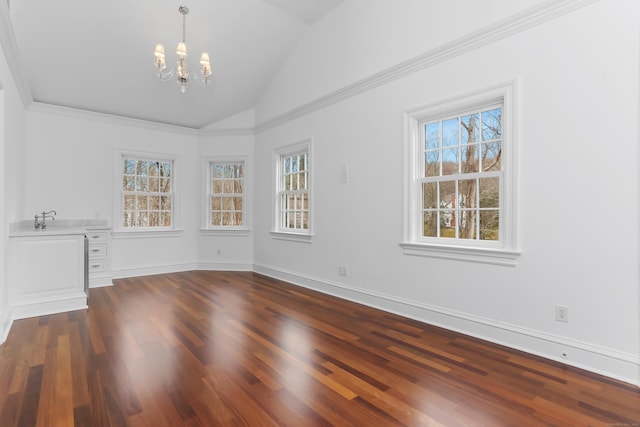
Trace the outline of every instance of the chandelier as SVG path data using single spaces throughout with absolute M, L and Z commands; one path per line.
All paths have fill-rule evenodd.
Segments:
M 201 67 L 198 73 L 188 71 L 187 58 L 187 48 L 185 38 L 185 18 L 189 11 L 188 7 L 180 5 L 178 10 L 182 17 L 183 30 L 182 35 L 182 41 L 177 44 L 176 53 L 178 57 L 176 70 L 167 70 L 166 65 L 164 47 L 162 44 L 156 44 L 154 52 L 156 73 L 158 78 L 163 81 L 169 81 L 175 74 L 177 83 L 180 88 L 180 93 L 185 93 L 188 85 L 193 78 L 199 86 L 204 86 L 209 83 L 212 72 L 208 53 L 202 53 L 200 60 Z

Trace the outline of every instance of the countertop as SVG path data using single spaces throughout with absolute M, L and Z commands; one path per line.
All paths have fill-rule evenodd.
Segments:
M 91 231 L 100 230 L 108 230 L 111 228 L 108 224 L 106 219 L 90 219 L 68 220 L 50 220 L 46 221 L 46 227 L 44 230 L 40 229 L 34 229 L 34 220 L 27 220 L 15 222 L 10 224 L 10 232 L 9 237 L 40 237 L 62 235 L 81 235 Z

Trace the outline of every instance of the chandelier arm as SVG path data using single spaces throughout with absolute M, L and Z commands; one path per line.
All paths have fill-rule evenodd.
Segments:
M 160 71 L 158 69 L 156 74 L 159 79 L 164 82 L 168 81 L 173 78 L 174 74 L 175 74 L 174 70 L 166 71 Z
M 191 76 L 198 86 L 204 87 L 210 83 L 210 75 L 206 76 L 201 75 L 201 73 L 191 72 L 190 71 L 190 76 Z

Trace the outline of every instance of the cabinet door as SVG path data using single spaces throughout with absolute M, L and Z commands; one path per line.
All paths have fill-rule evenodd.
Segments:
M 84 294 L 84 235 L 66 235 L 65 236 L 25 237 L 11 239 L 10 287 L 12 295 L 11 301 L 19 317 L 27 317 L 41 310 L 52 312 L 59 311 L 56 307 L 69 306 L 64 301 L 75 301 L 81 299 Z M 20 310 L 17 306 L 21 306 L 25 310 Z M 20 314 L 24 311 L 25 316 Z M 86 297 L 84 303 L 86 307 Z

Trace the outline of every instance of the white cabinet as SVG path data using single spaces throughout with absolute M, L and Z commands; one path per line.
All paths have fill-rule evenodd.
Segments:
M 111 286 L 112 282 L 112 278 L 109 263 L 109 228 L 93 228 L 87 231 L 89 263 L 88 261 L 89 281 L 89 287 Z
M 87 297 L 84 291 L 84 233 L 50 235 L 46 234 L 10 238 L 9 264 L 8 265 L 10 297 L 13 318 L 17 319 L 87 308 Z

